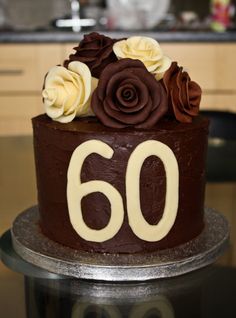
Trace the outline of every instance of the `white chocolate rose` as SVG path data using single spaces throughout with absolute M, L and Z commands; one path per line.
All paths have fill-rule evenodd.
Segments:
M 87 65 L 77 61 L 69 63 L 68 69 L 61 66 L 56 66 L 51 69 L 46 76 L 44 85 L 43 96 L 46 114 L 54 120 L 64 123 L 72 121 L 76 116 L 80 117 L 93 115 L 90 105 L 90 101 L 92 93 L 97 85 L 97 79 L 92 78 L 90 71 Z
M 160 46 L 158 42 L 151 38 L 147 37 L 133 36 L 126 40 L 122 40 L 115 43 L 113 47 L 113 50 L 116 55 L 118 59 L 126 58 L 137 59 L 143 62 L 149 72 L 155 74 L 156 79 L 160 80 L 163 76 L 165 72 L 171 65 L 171 61 L 168 57 L 164 55 Z
M 158 80 L 162 79 L 165 73 L 170 67 L 172 62 L 171 61 L 169 57 L 165 56 L 164 55 L 161 61 L 161 66 L 157 68 L 157 69 L 154 73 L 156 79 Z

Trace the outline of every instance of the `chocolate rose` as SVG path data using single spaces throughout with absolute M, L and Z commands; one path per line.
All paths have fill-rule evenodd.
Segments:
M 172 62 L 171 67 L 164 73 L 163 82 L 168 94 L 169 104 L 170 109 L 169 110 L 172 115 L 173 113 L 175 117 L 179 122 L 188 123 L 192 123 L 192 117 L 197 116 L 199 109 L 200 102 L 201 98 L 201 89 L 199 85 L 195 82 L 191 80 L 187 72 L 182 70 L 184 69 L 178 66 L 176 62 Z
M 56 66 L 50 69 L 45 78 L 43 92 L 42 92 L 45 109 L 47 115 L 56 121 L 63 123 L 71 122 L 76 117 L 85 117 L 95 115 L 91 112 L 90 103 L 92 93 L 97 85 L 98 80 L 92 77 L 89 68 L 83 63 L 76 61 L 71 63 L 70 62 L 68 69 L 61 66 Z
M 116 128 L 123 128 L 131 125 L 137 128 L 149 128 L 156 124 L 158 121 L 168 110 L 167 95 L 164 88 L 146 68 L 141 61 L 125 58 L 108 65 L 102 73 L 97 87 L 92 96 L 91 106 L 95 114 L 105 126 Z
M 79 46 L 73 49 L 77 52 L 70 55 L 68 60 L 64 61 L 64 66 L 68 68 L 68 64 L 72 61 L 79 61 L 85 63 L 89 68 L 93 77 L 99 78 L 101 73 L 106 66 L 111 63 L 116 61 L 117 58 L 113 51 L 113 44 L 117 41 L 110 38 L 95 32 L 89 34 L 84 36 L 84 39 L 80 42 Z

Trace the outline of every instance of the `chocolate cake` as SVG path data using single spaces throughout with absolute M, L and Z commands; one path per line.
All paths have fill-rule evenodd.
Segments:
M 205 160 L 207 147 L 208 120 L 198 115 L 201 93 L 199 85 L 190 79 L 188 73 L 164 55 L 158 43 L 153 39 L 142 37 L 132 37 L 128 39 L 114 40 L 96 33 L 92 33 L 85 36 L 73 53 L 64 63 L 49 70 L 45 78 L 43 93 L 46 114 L 33 118 L 34 144 L 40 218 L 40 228 L 47 237 L 61 244 L 81 251 L 107 253 L 146 253 L 174 247 L 190 240 L 200 234 L 204 227 Z

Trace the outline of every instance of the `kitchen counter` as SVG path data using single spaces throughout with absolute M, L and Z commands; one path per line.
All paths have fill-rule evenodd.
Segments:
M 117 38 L 128 37 L 134 35 L 140 34 L 146 36 L 154 38 L 161 42 L 225 42 L 236 42 L 236 31 L 225 32 L 223 33 L 219 33 L 207 31 L 140 31 L 132 32 L 116 31 L 98 31 L 113 38 Z M 91 31 L 77 33 L 73 32 L 59 31 L 48 31 L 30 31 L 26 32 L 18 31 L 0 31 L 0 43 L 63 43 L 76 42 L 80 41 L 83 37 L 84 33 L 88 33 Z

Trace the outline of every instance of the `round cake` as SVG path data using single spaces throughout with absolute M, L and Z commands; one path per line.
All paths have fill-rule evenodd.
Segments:
M 208 120 L 198 116 L 191 125 L 165 120 L 159 122 L 158 127 L 148 130 L 135 130 L 127 128 L 123 130 L 106 128 L 93 118 L 79 119 L 65 125 L 60 123 L 51 121 L 46 115 L 41 115 L 33 119 L 36 166 L 38 185 L 38 194 L 40 217 L 40 225 L 43 233 L 53 240 L 70 247 L 81 250 L 114 253 L 129 253 L 153 251 L 178 245 L 194 238 L 202 231 L 204 225 L 203 221 L 204 215 L 205 159 L 207 144 Z M 127 166 L 131 155 L 139 144 L 152 140 L 158 141 L 168 146 L 173 152 L 177 159 L 179 170 L 179 176 L 178 193 L 173 194 L 178 200 L 178 209 L 174 224 L 168 234 L 161 240 L 151 242 L 139 238 L 132 230 L 129 223 L 127 208 L 126 182 Z M 86 142 L 92 140 L 101 141 L 110 146 L 114 151 L 112 158 L 108 159 L 92 152 L 84 161 L 81 172 L 81 181 L 83 183 L 93 180 L 102 180 L 113 186 L 121 195 L 124 207 L 124 218 L 119 230 L 113 237 L 102 242 L 96 242 L 83 239 L 72 226 L 69 214 L 67 200 L 67 176 L 70 160 L 75 149 Z M 152 225 L 158 224 L 163 215 L 164 208 L 166 203 L 166 175 L 163 163 L 158 157 L 152 155 L 147 157 L 141 169 L 139 184 L 140 188 L 140 197 L 133 198 L 140 202 L 142 212 L 145 220 Z M 83 219 L 87 226 L 98 231 L 106 227 L 109 221 L 111 212 L 110 203 L 106 196 L 100 192 L 94 192 L 84 197 L 81 201 Z M 131 187 L 135 187 L 134 180 Z M 176 200 L 172 196 L 169 200 Z M 76 178 L 80 178 L 77 172 Z M 171 176 L 169 182 L 172 183 Z
M 172 248 L 193 239 L 203 231 L 204 223 L 205 164 L 208 132 L 208 120 L 198 115 L 201 93 L 201 89 L 178 64 L 164 55 L 159 45 L 155 40 L 143 37 L 134 37 L 118 41 L 93 32 L 83 38 L 76 50 L 63 65 L 52 68 L 45 77 L 43 96 L 46 114 L 33 118 L 34 143 L 40 220 L 39 225 L 42 231 L 48 238 L 61 244 L 81 251 L 103 253 L 140 253 L 155 252 L 161 249 Z

